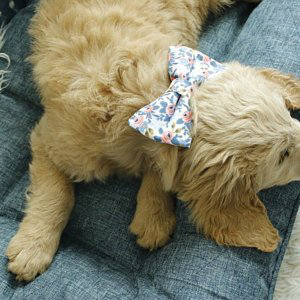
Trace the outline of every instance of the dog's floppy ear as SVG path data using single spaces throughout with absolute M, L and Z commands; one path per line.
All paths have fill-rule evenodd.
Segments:
M 209 230 L 205 232 L 210 236 L 215 239 L 217 243 L 227 245 L 247 247 L 253 247 L 266 252 L 270 252 L 275 250 L 280 239 L 277 231 L 273 226 L 268 218 L 265 206 L 258 197 L 254 190 L 251 176 L 242 176 L 233 181 L 229 181 L 222 186 L 220 186 L 220 190 L 211 196 L 212 203 L 211 210 L 207 212 L 207 221 L 209 225 Z M 215 184 L 222 181 L 217 174 Z
M 254 247 L 266 252 L 270 252 L 276 249 L 279 239 L 277 231 L 272 225 L 268 218 L 265 207 L 256 194 L 254 187 L 254 178 L 246 172 L 237 169 L 234 161 L 230 160 L 229 161 L 206 168 L 200 176 L 196 176 L 197 172 L 192 176 L 186 176 L 185 189 L 184 193 L 179 193 L 179 198 L 187 201 L 189 205 L 192 218 L 197 227 L 219 244 L 232 246 L 249 247 Z
M 178 149 L 176 146 L 166 145 L 160 145 L 159 149 L 156 153 L 155 158 L 155 167 L 161 176 L 163 190 L 168 191 L 170 191 L 177 171 L 178 165 Z
M 279 85 L 283 88 L 284 97 L 286 106 L 288 109 L 293 110 L 300 109 L 300 79 L 295 78 L 293 75 L 282 74 L 279 72 L 273 69 L 261 69 L 260 72 L 268 79 Z

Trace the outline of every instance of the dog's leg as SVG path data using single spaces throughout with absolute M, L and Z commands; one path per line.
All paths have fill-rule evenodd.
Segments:
M 11 240 L 8 246 L 6 253 L 9 260 L 8 266 L 8 270 L 17 275 L 16 278 L 19 280 L 31 281 L 37 274 L 44 272 L 50 264 L 58 247 L 61 234 L 67 222 L 74 203 L 74 198 L 72 185 L 66 177 L 61 173 L 47 156 L 36 128 L 32 134 L 31 139 L 33 158 L 30 168 L 31 182 L 28 195 L 26 213 L 17 233 Z
M 142 247 L 152 250 L 162 246 L 167 242 L 175 227 L 175 217 L 173 200 L 170 194 L 162 190 L 162 184 L 157 173 L 148 172 L 150 173 L 145 174 L 143 178 L 142 184 L 137 197 L 137 205 L 135 214 L 132 222 L 130 226 L 130 231 L 136 235 L 137 235 L 137 243 Z

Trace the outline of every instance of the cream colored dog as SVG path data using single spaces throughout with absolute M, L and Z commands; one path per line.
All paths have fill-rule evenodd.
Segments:
M 30 32 L 34 40 L 32 59 L 34 74 L 42 97 L 45 113 L 31 134 L 32 162 L 30 166 L 31 184 L 29 188 L 26 214 L 17 233 L 7 247 L 8 269 L 16 274 L 18 280 L 31 280 L 49 266 L 58 247 L 61 234 L 67 222 L 74 203 L 73 181 L 103 180 L 112 173 L 119 172 L 144 176 L 137 198 L 137 207 L 130 229 L 137 237 L 137 243 L 142 247 L 154 249 L 165 244 L 174 230 L 175 218 L 170 192 L 176 192 L 179 199 L 188 203 L 192 218 L 196 226 L 219 244 L 254 247 L 267 252 L 276 249 L 279 239 L 277 231 L 269 221 L 265 207 L 255 193 L 262 189 L 300 179 L 300 122 L 291 118 L 288 109 L 300 108 L 300 88 L 299 81 L 275 71 L 255 69 L 230 62 L 223 73 L 208 81 L 195 90 L 191 100 L 193 104 L 193 141 L 190 150 L 154 142 L 131 129 L 126 122 L 139 109 L 163 94 L 170 84 L 167 71 L 167 53 L 169 46 L 179 44 L 195 48 L 200 29 L 209 11 L 215 12 L 223 5 L 229 4 L 230 0 L 127 0 L 42 0 L 33 19 Z

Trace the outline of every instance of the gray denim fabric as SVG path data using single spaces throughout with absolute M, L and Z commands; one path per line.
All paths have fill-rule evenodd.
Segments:
M 26 32 L 29 21 L 33 13 L 33 6 L 28 6 L 17 14 L 10 23 L 6 36 L 7 41 L 2 51 L 9 54 L 12 62 L 9 76 L 9 86 L 0 96 L 0 299 L 28 300 L 43 299 L 179 299 L 234 299 L 272 299 L 277 274 L 286 248 L 300 200 L 300 183 L 292 183 L 287 186 L 270 189 L 259 193 L 265 204 L 273 224 L 279 229 L 282 241 L 277 251 L 267 254 L 254 249 L 221 247 L 197 232 L 188 220 L 186 208 L 177 201 L 177 228 L 169 244 L 157 251 L 149 252 L 138 247 L 135 243 L 135 238 L 127 231 L 135 209 L 135 198 L 140 182 L 136 180 L 111 179 L 106 185 L 96 182 L 88 184 L 76 184 L 76 204 L 70 221 L 61 239 L 61 244 L 52 264 L 48 270 L 29 284 L 18 283 L 6 270 L 7 260 L 4 255 L 7 244 L 16 231 L 23 214 L 25 199 L 25 191 L 28 184 L 28 165 L 30 158 L 28 139 L 30 130 L 42 114 L 40 100 L 32 80 L 30 64 L 24 61 L 30 50 L 30 41 Z M 248 4 L 238 3 L 219 17 L 212 17 L 202 36 L 199 49 L 219 61 L 238 60 L 243 63 L 255 66 L 274 67 L 300 76 L 300 0 L 264 0 L 258 7 Z M 0 60 L 0 70 L 4 67 L 5 62 Z M 300 114 L 297 112 L 293 115 L 300 119 Z

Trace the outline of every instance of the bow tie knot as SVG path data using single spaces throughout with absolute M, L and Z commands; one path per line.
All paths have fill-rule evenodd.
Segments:
M 171 46 L 169 52 L 169 57 L 168 72 L 171 80 L 171 84 L 167 91 L 160 97 L 135 113 L 128 121 L 129 126 L 155 141 L 188 148 L 191 144 L 192 113 L 190 107 L 190 101 L 192 90 L 194 85 L 198 85 L 225 68 L 219 63 L 200 52 L 183 46 Z
M 186 96 L 190 95 L 192 88 L 192 84 L 189 80 L 177 78 L 173 80 L 169 88 L 169 90 L 170 90 L 179 94 L 182 96 Z

